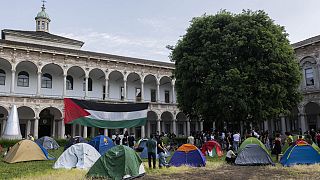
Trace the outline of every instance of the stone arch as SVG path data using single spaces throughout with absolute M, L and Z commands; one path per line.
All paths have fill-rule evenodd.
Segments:
M 160 98 L 160 102 L 168 103 L 172 102 L 172 79 L 170 77 L 166 76 L 162 76 L 159 81 L 160 85 L 159 83 Z
M 32 121 L 33 123 L 36 116 L 36 112 L 33 108 L 26 106 L 21 106 L 17 108 L 19 120 L 20 127 L 21 133 L 23 138 L 26 138 L 29 133 L 33 134 L 34 130 L 34 124 L 35 123 L 31 124 Z
M 308 63 L 312 64 L 316 64 L 316 58 L 311 56 L 307 56 L 300 59 L 300 65 L 303 66 Z
M 4 71 L 5 75 L 3 76 L 5 76 L 4 81 L 4 85 L 1 81 L 0 86 L 0 91 L 3 92 L 10 92 L 11 79 L 12 75 L 12 64 L 7 59 L 1 58 L 0 57 L 0 61 L 1 67 L 0 65 L 0 70 Z
M 148 111 L 147 114 L 147 133 L 149 137 L 152 134 L 156 134 L 157 130 L 157 120 L 159 119 L 158 114 L 154 111 Z
M 113 100 L 120 100 L 118 99 L 124 100 L 125 96 L 124 91 L 124 76 L 122 72 L 117 70 L 112 70 L 109 74 L 108 79 L 109 77 L 109 98 Z
M 94 68 L 89 71 L 89 78 L 91 78 L 92 82 L 92 91 L 89 91 L 88 94 L 90 98 L 98 99 L 102 99 L 104 98 L 105 90 L 105 81 L 106 77 L 104 71 L 102 69 L 98 68 Z
M 4 127 L 8 116 L 8 112 L 9 113 L 7 108 L 3 106 L 0 106 L 0 122 L 1 126 L 0 127 L 0 131 L 1 135 L 0 136 L 1 136 L 3 131 L 5 127 Z
M 148 75 L 144 76 L 144 95 L 145 95 L 144 97 L 145 101 L 154 102 L 156 102 L 157 92 L 156 93 L 157 89 L 157 80 L 156 76 L 155 76 L 152 74 L 146 74 Z
M 320 125 L 319 120 L 320 122 L 320 108 L 319 103 L 314 102 L 310 102 L 305 105 L 306 123 L 307 130 L 310 129 L 317 129 Z
M 64 72 L 63 67 L 56 63 L 47 63 L 41 68 L 42 78 L 46 74 L 48 74 L 52 76 L 52 81 L 51 79 L 52 87 L 50 88 L 46 88 L 46 86 L 41 85 L 41 94 L 53 96 L 58 97 L 56 96 L 61 96 L 63 93 L 63 78 Z M 42 79 L 41 81 L 42 84 Z
M 57 126 L 57 122 L 61 120 L 62 118 L 62 112 L 59 108 L 53 107 L 46 107 L 41 110 L 39 114 L 39 126 L 38 137 L 49 136 L 55 137 L 58 133 L 59 129 Z
M 82 67 L 78 66 L 71 66 L 73 67 L 69 67 L 67 71 L 67 75 L 71 76 L 73 79 L 73 89 L 71 90 L 67 90 L 67 96 L 77 97 L 80 98 L 84 97 L 85 93 L 84 88 L 85 70 Z
M 173 132 L 172 125 L 173 119 L 173 115 L 172 113 L 168 111 L 164 111 L 161 115 L 161 120 L 163 124 L 162 125 L 161 131 L 166 133 Z
M 21 61 L 17 64 L 16 68 L 15 77 L 15 92 L 16 94 L 31 95 L 36 94 L 37 88 L 37 83 L 39 68 L 34 62 L 26 60 L 27 61 Z M 28 79 L 25 84 L 23 82 L 23 85 L 18 83 L 20 82 L 18 80 L 19 78 L 19 73 L 24 71 L 28 73 Z
M 131 101 L 140 101 L 141 99 L 141 78 L 139 74 L 135 72 L 130 72 L 127 77 L 127 91 L 128 97 L 127 99 Z
M 180 113 L 177 113 L 176 117 L 177 123 L 177 135 L 180 136 L 185 136 L 187 134 L 187 130 L 186 123 L 187 119 L 186 115 L 182 112 L 178 112 Z
M 288 119 L 287 130 L 290 131 L 297 131 L 298 133 L 299 128 L 298 130 L 299 124 L 299 115 L 300 115 L 298 107 L 294 107 L 290 112 L 289 117 L 288 115 Z

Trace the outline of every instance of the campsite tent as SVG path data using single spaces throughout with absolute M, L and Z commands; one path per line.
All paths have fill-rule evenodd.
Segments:
M 96 162 L 91 168 L 87 174 L 88 177 L 98 177 L 114 179 L 119 179 L 132 178 L 144 175 L 145 172 L 144 167 L 142 161 L 135 151 L 130 148 L 126 146 L 120 145 L 116 146 L 115 146 L 108 151 L 102 156 Z
M 12 147 L 4 158 L 4 161 L 8 163 L 13 163 L 26 161 L 41 160 L 47 160 L 46 154 L 43 151 L 36 143 L 30 140 L 21 140 Z
M 45 137 L 42 137 L 36 140 L 36 142 L 37 144 L 42 146 L 46 149 L 58 149 L 60 147 L 56 141 L 52 138 L 47 136 L 43 136 Z
M 320 155 L 318 151 L 312 146 L 306 143 L 300 143 L 293 145 L 287 149 L 285 153 L 282 157 L 280 161 L 280 163 L 284 166 L 291 166 L 299 164 L 311 164 L 320 163 Z
M 86 143 L 77 143 L 68 148 L 66 151 L 64 151 L 55 163 L 53 167 L 54 169 L 63 168 L 69 169 L 74 168 L 85 169 L 89 169 L 100 157 L 100 155 L 98 151 L 90 145 Z
M 241 145 L 239 149 L 237 159 L 236 157 L 235 164 L 238 165 L 268 165 L 273 164 L 272 160 L 269 154 L 269 153 L 263 143 L 256 138 L 252 137 L 248 138 L 241 144 Z
M 75 136 L 75 137 L 69 139 L 69 140 L 66 144 L 64 148 L 64 150 L 68 149 L 69 147 L 75 144 L 80 143 L 86 143 L 87 142 L 83 137 L 79 136 Z
M 199 149 L 195 146 L 191 144 L 184 144 L 178 148 L 173 155 L 169 163 L 170 165 L 175 166 L 187 165 L 197 167 L 205 166 L 206 164 L 206 160 Z
M 108 150 L 114 146 L 113 140 L 108 137 L 103 135 L 98 135 L 100 136 L 97 136 L 90 141 L 89 144 L 93 146 L 101 155 L 105 154 Z
M 201 149 L 202 153 L 206 156 L 207 155 L 211 157 L 213 157 L 217 156 L 221 157 L 223 154 L 221 147 L 221 145 L 217 142 L 213 140 L 210 140 L 203 144 L 203 145 Z
M 144 159 L 148 158 L 148 148 L 146 146 L 146 142 L 149 140 L 147 139 L 143 139 L 139 140 L 139 143 L 137 149 L 139 150 L 143 149 L 141 153 L 140 152 L 140 157 Z M 158 158 L 157 149 L 156 147 L 156 158 Z

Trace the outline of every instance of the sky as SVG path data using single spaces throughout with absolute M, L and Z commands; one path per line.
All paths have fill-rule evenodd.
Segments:
M 180 38 L 184 35 L 193 17 L 197 17 L 206 14 L 215 14 L 222 9 L 235 13 L 239 13 L 244 9 L 259 10 L 263 10 L 278 24 L 284 26 L 289 36 L 290 43 L 294 43 L 320 34 L 320 13 L 319 9 L 320 5 L 320 0 L 47 0 L 46 5 L 46 11 L 49 15 L 51 19 L 50 28 L 50 33 L 84 41 L 83 50 L 154 60 L 159 61 L 170 62 L 169 55 L 170 51 L 165 47 L 168 45 L 175 45 Z M 30 30 L 35 31 L 35 22 L 34 18 L 41 9 L 42 4 L 41 0 L 1 0 L 0 7 L 0 29 Z

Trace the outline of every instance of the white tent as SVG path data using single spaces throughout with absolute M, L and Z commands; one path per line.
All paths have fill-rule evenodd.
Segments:
M 55 163 L 53 167 L 54 169 L 63 168 L 69 169 L 74 168 L 84 169 L 88 169 L 100 158 L 100 154 L 95 148 L 88 144 L 84 143 L 77 143 L 79 144 L 75 144 L 70 147 L 65 151 L 64 151 Z

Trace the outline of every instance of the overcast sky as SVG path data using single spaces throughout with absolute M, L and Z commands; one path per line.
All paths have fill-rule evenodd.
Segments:
M 289 40 L 293 43 L 313 36 L 320 35 L 320 13 L 319 9 L 320 5 L 320 0 L 207 0 L 47 0 L 46 6 L 46 10 L 51 19 L 50 28 L 50 33 L 57 34 L 86 42 L 83 48 L 85 50 L 101 52 L 112 54 L 142 58 L 168 62 L 169 51 L 164 47 L 167 45 L 175 45 L 180 36 L 184 35 L 186 29 L 189 25 L 192 18 L 205 14 L 215 14 L 222 9 L 236 13 L 242 12 L 242 9 L 263 10 L 267 12 L 272 19 L 278 24 L 285 26 L 286 30 L 289 34 Z M 35 30 L 35 22 L 34 18 L 41 9 L 41 0 L 1 0 L 0 9 L 0 29 Z

